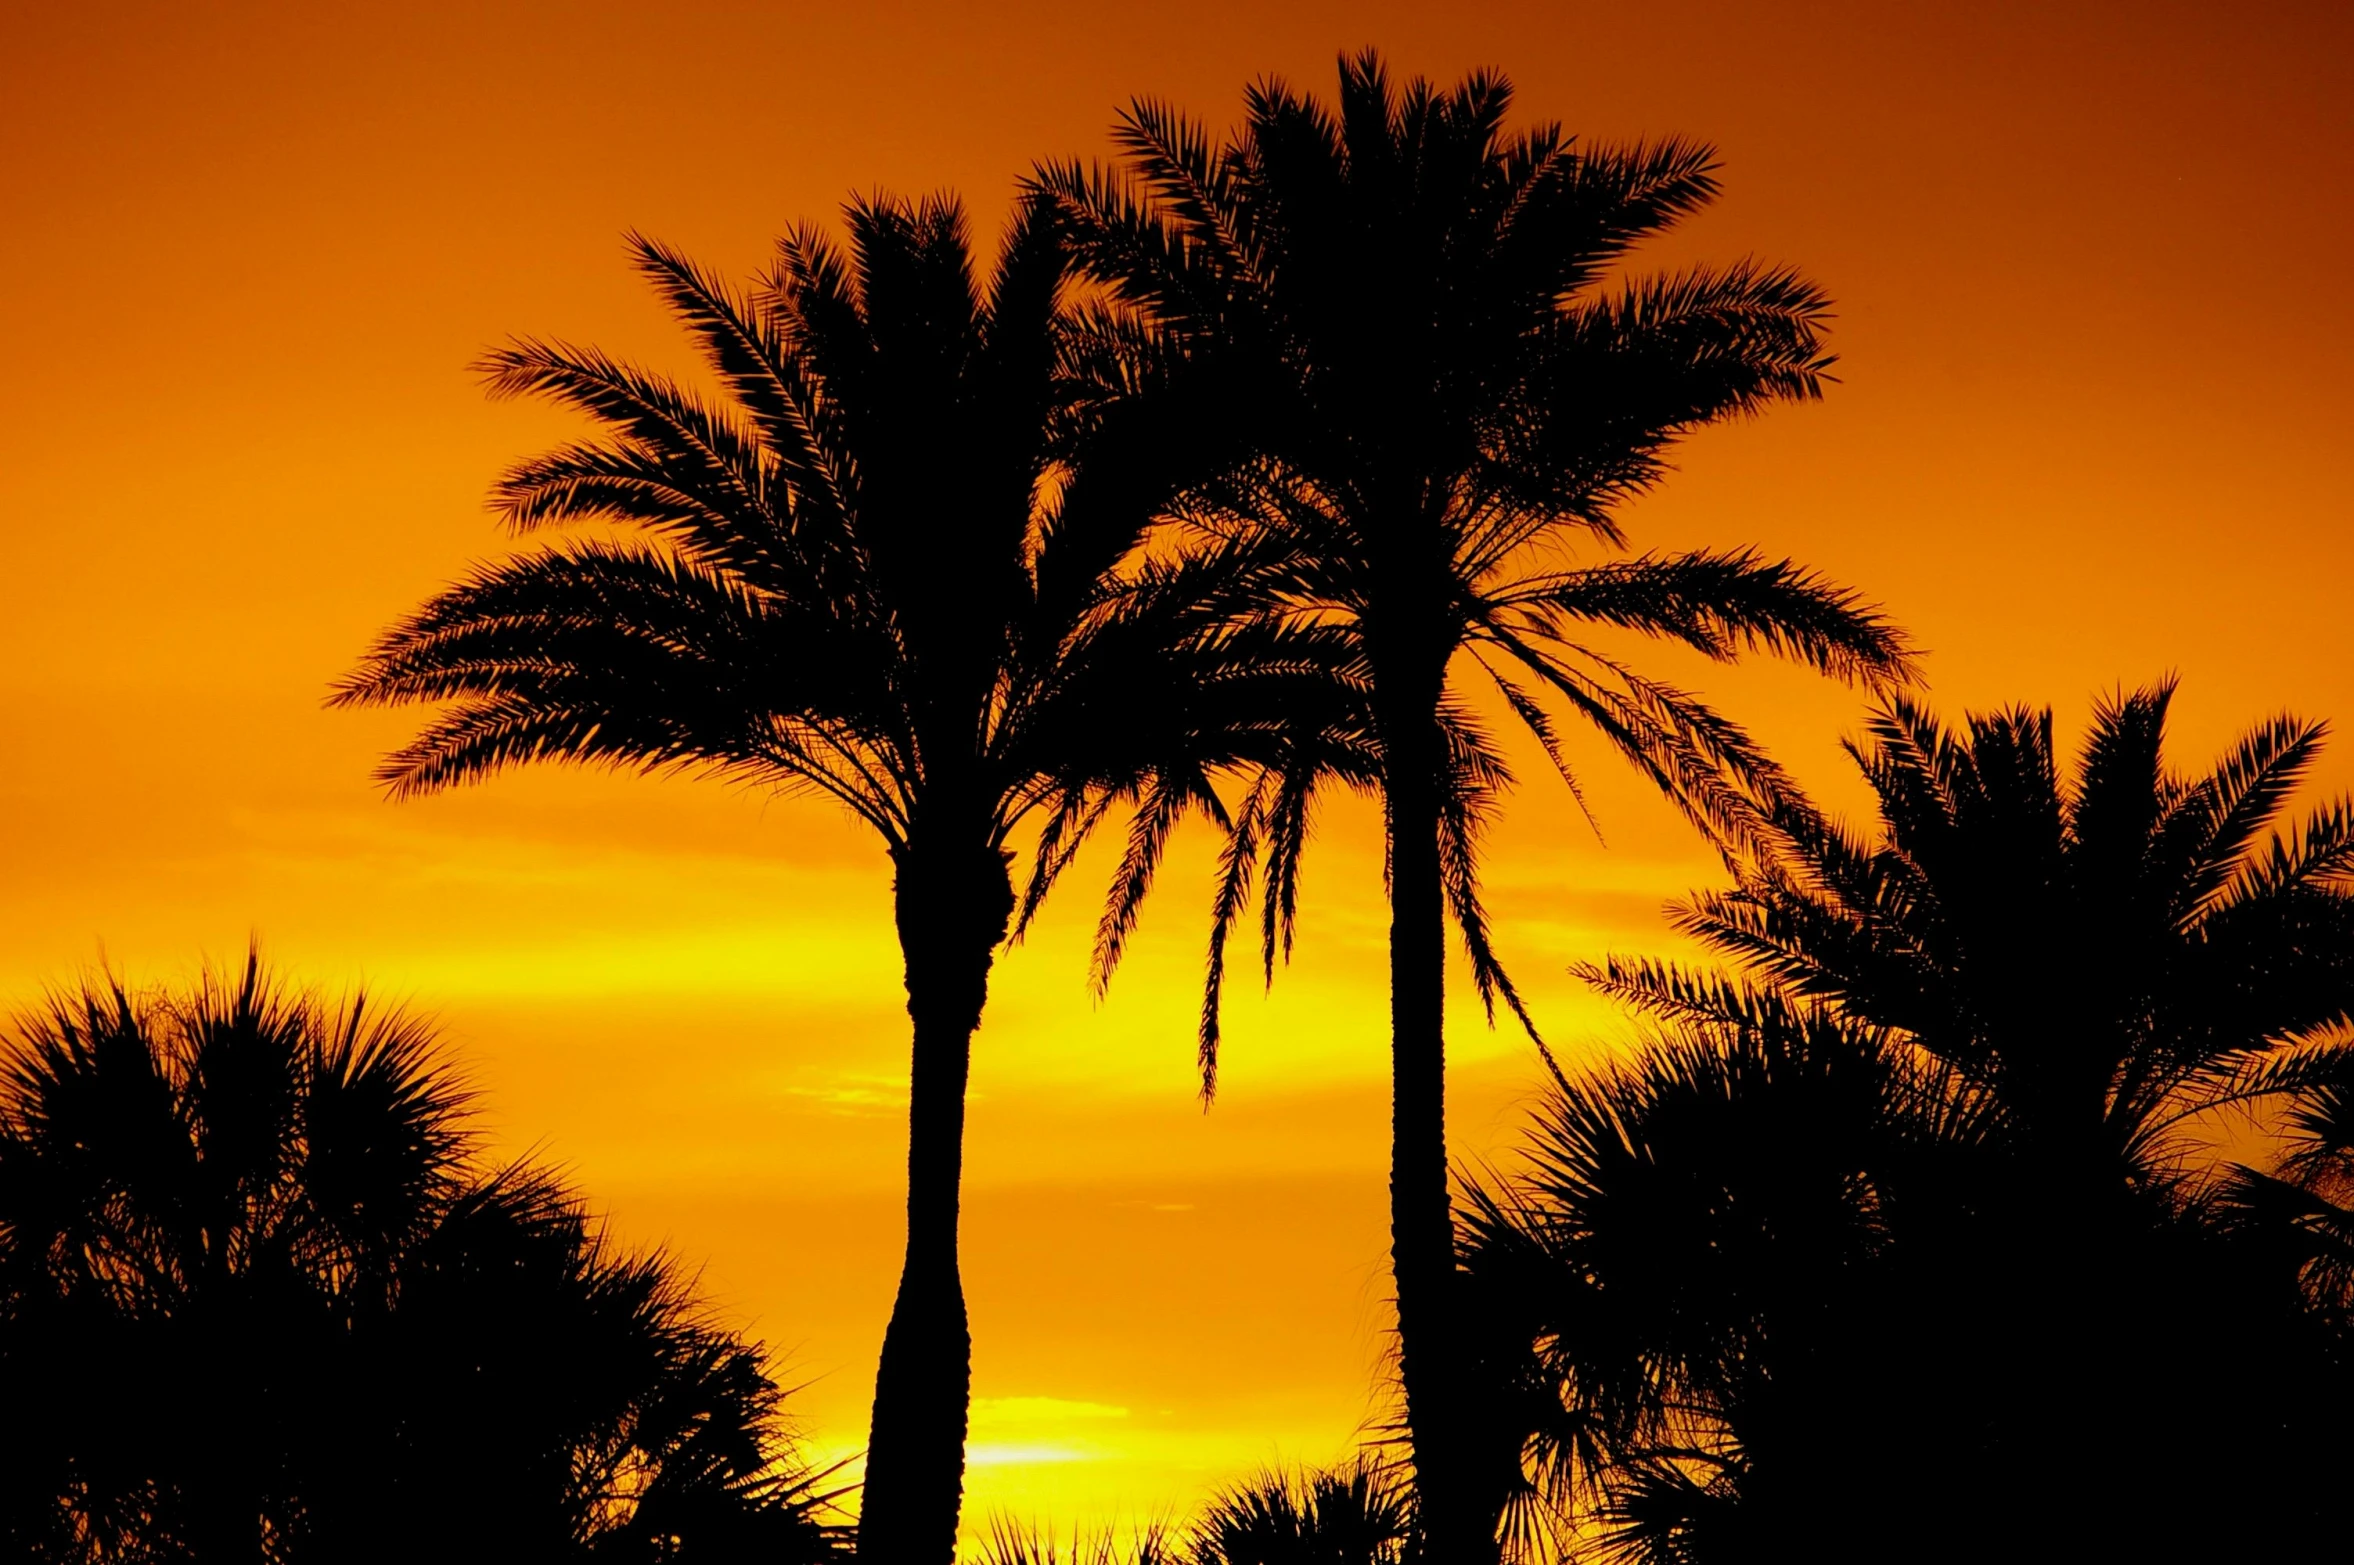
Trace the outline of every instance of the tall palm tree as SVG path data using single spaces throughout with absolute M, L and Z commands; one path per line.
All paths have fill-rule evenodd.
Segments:
M 20 1020 L 0 1059 L 0 1399 L 10 1427 L 0 1474 L 0 1537 L 9 1557 L 57 1563 L 126 1560 L 368 1561 L 457 1555 L 579 1562 L 835 1558 L 842 1551 L 775 1426 L 779 1396 L 753 1348 L 710 1326 L 673 1263 L 620 1252 L 600 1238 L 575 1199 L 544 1172 L 485 1169 L 471 1153 L 464 1091 L 415 1019 L 286 990 L 254 962 L 177 994 L 137 994 L 97 981 Z
M 1200 798 L 1221 762 L 1266 752 L 1314 706 L 1278 703 L 1286 632 L 1223 632 L 1201 588 L 1218 569 L 1135 555 L 1157 493 L 1157 452 L 1185 448 L 1181 430 L 1144 425 L 1088 373 L 1091 349 L 1068 330 L 1065 256 L 1049 213 L 1026 203 L 986 284 L 976 281 L 963 212 L 954 201 L 875 198 L 848 207 L 849 251 L 808 227 L 783 239 L 776 265 L 749 299 L 653 241 L 634 240 L 638 264 L 689 329 L 727 395 L 724 407 L 592 351 L 527 339 L 490 355 L 484 368 L 495 393 L 542 393 L 591 415 L 610 437 L 523 462 L 499 483 L 496 504 L 519 531 L 583 519 L 620 520 L 652 538 L 552 546 L 480 571 L 389 631 L 336 695 L 339 702 L 450 704 L 380 775 L 399 794 L 421 793 L 538 759 L 709 771 L 830 797 L 879 834 L 890 858 L 912 1034 L 906 1256 L 878 1372 L 859 1537 L 863 1555 L 886 1562 L 949 1560 L 958 1528 L 971 1348 L 958 1266 L 957 1227 L 969 1051 L 996 949 L 1032 910 L 1107 806 L 1144 792 Z M 1009 841 L 1034 813 L 1047 822 L 1026 890 L 1017 899 Z
M 1388 845 L 1393 1073 L 1392 1239 L 1404 1388 L 1424 1524 L 1452 1557 L 1475 1558 L 1485 1523 L 1463 1497 L 1452 1427 L 1448 1300 L 1455 1267 L 1444 1122 L 1443 985 L 1448 914 L 1461 930 L 1483 1000 L 1522 1009 L 1490 948 L 1476 888 L 1477 829 L 1509 775 L 1473 705 L 1483 679 L 1559 762 L 1554 713 L 1584 718 L 1703 825 L 1728 832 L 1783 784 L 1738 729 L 1689 696 L 1643 675 L 1581 633 L 1598 626 L 1676 640 L 1720 659 L 1762 648 L 1843 677 L 1885 682 L 1906 673 L 1902 640 L 1880 617 L 1802 568 L 1741 551 L 1629 556 L 1578 564 L 1576 546 L 1617 549 L 1616 504 L 1656 482 L 1675 438 L 1705 424 L 1820 393 L 1825 296 L 1792 271 L 1746 265 L 1610 284 L 1630 249 L 1706 203 L 1716 190 L 1710 149 L 1678 140 L 1616 149 L 1578 146 L 1553 125 L 1507 135 L 1508 83 L 1480 73 L 1443 92 L 1420 79 L 1394 90 L 1376 55 L 1343 60 L 1336 108 L 1271 82 L 1250 91 L 1246 124 L 1225 144 L 1158 104 L 1137 103 L 1119 121 L 1124 166 L 1051 165 L 1035 177 L 1068 222 L 1088 276 L 1106 291 L 1094 321 L 1215 390 L 1254 458 L 1188 490 L 1177 511 L 1203 534 L 1253 551 L 1261 615 L 1320 626 L 1346 648 L 1338 672 L 1361 693 Z M 1222 942 L 1263 857 L 1267 957 L 1288 940 L 1309 796 L 1324 776 L 1300 769 L 1263 778 L 1236 813 L 1218 905 L 1202 1041 L 1204 1072 L 1214 1071 Z M 1113 959 L 1133 905 L 1114 900 L 1102 953 Z

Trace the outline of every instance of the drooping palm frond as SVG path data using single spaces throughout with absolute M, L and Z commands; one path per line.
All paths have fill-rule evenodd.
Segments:
M 1525 609 L 1543 617 L 1545 629 L 1598 623 L 1674 640 L 1721 661 L 1747 650 L 1764 651 L 1870 687 L 1884 686 L 1893 673 L 1886 656 L 1888 626 L 1850 590 L 1835 587 L 1791 561 L 1767 562 L 1751 550 L 1701 551 L 1666 557 L 1647 555 L 1578 570 L 1524 577 L 1490 598 L 1495 610 Z

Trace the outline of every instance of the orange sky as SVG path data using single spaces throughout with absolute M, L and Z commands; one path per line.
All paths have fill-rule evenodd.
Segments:
M 413 718 L 320 711 L 323 690 L 380 625 L 502 542 L 480 505 L 492 473 L 571 429 L 548 409 L 484 403 L 463 365 L 510 330 L 555 333 L 677 368 L 684 349 L 624 264 L 618 235 L 635 226 L 742 273 L 792 219 L 828 215 L 850 188 L 962 188 L 990 231 L 1032 157 L 1099 150 L 1114 107 L 1149 92 L 1224 123 L 1257 73 L 1326 85 L 1335 51 L 1374 42 L 1408 70 L 1507 69 L 1525 110 L 1600 136 L 1685 132 L 1722 148 L 1728 197 L 1660 256 L 1794 260 L 1837 296 L 1841 383 L 1827 402 L 1693 441 L 1677 478 L 1626 516 L 1641 545 L 1750 542 L 1801 556 L 1879 597 L 1921 636 L 1940 703 L 2054 700 L 2072 722 L 2093 690 L 2178 669 L 2185 760 L 2274 708 L 2352 717 L 2354 298 L 2354 13 L 2341 6 L 1484 6 L 112 5 L 10 8 L 0 72 L 0 999 L 23 1000 L 103 953 L 145 979 L 239 952 L 251 931 L 307 977 L 366 981 L 435 1009 L 475 1074 L 501 1145 L 563 1163 L 631 1238 L 675 1245 L 726 1311 L 784 1352 L 813 1441 L 856 1446 L 896 1260 L 904 1032 L 880 852 L 828 809 L 697 784 L 545 772 L 400 807 L 371 790 L 369 764 Z M 1205 1118 L 1191 1097 L 1190 1024 L 1205 844 L 1192 841 L 1110 1002 L 1085 999 L 1086 877 L 1000 974 L 976 1058 L 965 1244 L 977 1341 L 973 1519 L 1012 1510 L 1068 1524 L 1170 1511 L 1257 1462 L 1337 1457 L 1370 1416 L 1385 1316 L 1381 920 L 1371 815 L 1336 807 L 1313 869 L 1300 960 L 1269 1000 L 1235 1004 L 1221 1105 Z M 1579 1052 L 1628 1037 L 1561 974 L 1573 957 L 1668 946 L 1656 906 L 1709 871 L 1668 815 L 1588 747 L 1604 849 L 1554 788 L 1528 786 L 1494 846 L 1501 941 L 1550 1032 Z M 1858 710 L 1849 695 L 1779 671 L 1724 672 L 1662 657 L 1847 800 L 1833 744 Z M 1535 1075 L 1524 1043 L 1459 1024 L 1454 1131 L 1466 1157 L 1502 1155 Z M 2325 782 L 2354 782 L 2352 743 Z

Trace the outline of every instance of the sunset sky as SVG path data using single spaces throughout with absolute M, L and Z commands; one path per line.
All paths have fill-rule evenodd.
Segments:
M 564 1167 L 629 1242 L 666 1245 L 696 1267 L 719 1312 L 775 1349 L 814 1450 L 858 1447 L 899 1250 L 906 1032 L 881 850 L 834 810 L 709 782 L 537 770 L 425 802 L 387 803 L 369 773 L 416 715 L 323 711 L 323 694 L 380 626 L 508 545 L 482 504 L 499 468 L 579 430 L 551 408 L 485 402 L 466 364 L 511 331 L 557 335 L 683 372 L 687 348 L 625 263 L 620 236 L 636 228 L 742 276 L 795 219 L 831 219 L 848 191 L 959 189 L 990 236 L 1032 159 L 1104 152 L 1115 109 L 1147 94 L 1227 125 L 1250 78 L 1273 73 L 1328 93 L 1337 51 L 1377 44 L 1403 73 L 1503 68 L 1522 114 L 1604 140 L 1682 133 L 1721 150 L 1726 197 L 1650 258 L 1796 262 L 1838 300 L 1830 398 L 1692 440 L 1670 482 L 1623 517 L 1639 547 L 1753 543 L 1855 584 L 1915 631 L 1941 708 L 2052 702 L 2072 737 L 2092 694 L 2176 670 L 2184 764 L 2276 709 L 2354 720 L 2354 8 L 2338 5 L 710 5 L 117 5 L 11 5 L 0 58 L 0 996 L 19 1005 L 104 959 L 141 982 L 179 978 L 258 939 L 285 969 L 333 987 L 357 982 L 435 1013 L 474 1084 L 497 1149 Z M 1085 943 L 1105 865 L 1084 864 L 1038 932 L 1003 959 L 975 1054 L 964 1244 L 977 1349 L 969 1527 L 1014 1514 L 1071 1526 L 1176 1512 L 1254 1465 L 1335 1459 L 1384 1419 L 1386 1054 L 1377 819 L 1341 802 L 1320 823 L 1296 961 L 1268 998 L 1237 996 L 1218 1105 L 1196 1101 L 1191 1042 L 1210 842 L 1187 838 L 1109 1001 L 1088 1000 Z M 1635 1034 L 1564 972 L 1579 957 L 1674 949 L 1659 904 L 1711 875 L 1699 845 L 1594 744 L 1577 745 L 1603 840 L 1531 760 L 1488 870 L 1503 952 L 1564 1054 L 1595 1059 Z M 1800 674 L 1656 654 L 1652 665 L 1711 695 L 1835 801 L 1857 801 L 1837 748 L 1859 698 Z M 1466 1163 L 1505 1159 L 1539 1075 L 1529 1045 L 1459 1002 L 1452 1031 L 1454 1145 Z M 2352 738 L 2326 761 L 2322 792 L 2354 786 Z

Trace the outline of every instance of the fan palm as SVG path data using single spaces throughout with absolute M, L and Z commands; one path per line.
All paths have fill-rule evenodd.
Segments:
M 1161 452 L 1184 450 L 1182 432 L 1125 417 L 1066 328 L 1064 254 L 1047 213 L 1025 205 L 986 284 L 976 281 L 963 213 L 954 201 L 873 199 L 848 208 L 849 251 L 808 227 L 783 239 L 775 268 L 748 300 L 660 244 L 635 241 L 638 264 L 693 334 L 728 397 L 724 407 L 590 350 L 522 340 L 487 359 L 494 392 L 544 394 L 592 415 L 611 437 L 523 462 L 499 483 L 497 505 L 518 530 L 584 519 L 619 520 L 652 538 L 554 546 L 480 571 L 389 631 L 336 695 L 339 702 L 450 704 L 380 775 L 398 794 L 422 793 L 535 759 L 702 770 L 828 796 L 879 833 L 890 859 L 912 1037 L 907 1253 L 878 1371 L 861 1525 L 861 1550 L 881 1560 L 947 1560 L 957 1531 L 971 1368 L 956 1233 L 969 1050 L 997 946 L 1029 915 L 1106 807 L 1143 790 L 1200 798 L 1219 764 L 1283 750 L 1317 703 L 1277 701 L 1290 632 L 1217 629 L 1216 561 L 1142 561 L 1134 551 L 1151 513 Z M 1025 890 L 1017 899 L 1009 839 L 1036 812 L 1048 822 Z
M 839 1551 L 774 1429 L 778 1395 L 753 1349 L 710 1327 L 669 1262 L 615 1252 L 554 1180 L 526 1169 L 480 1171 L 469 1154 L 464 1096 L 413 1019 L 287 992 L 250 961 L 240 979 L 159 997 L 94 983 L 22 1022 L 0 1068 L 0 1404 L 8 1407 L 8 1459 L 0 1465 L 0 1534 L 11 1558 L 51 1561 L 340 1561 L 472 1556 L 588 1561 L 734 1559 L 747 1545 L 782 1560 L 820 1560 Z
M 2343 1533 L 2349 1348 L 2344 1294 L 2346 1210 L 2329 1196 L 2339 1140 L 2315 1138 L 2275 1176 L 2231 1169 L 2214 1198 L 2068 1214 L 2077 1261 L 2053 1255 L 2049 1181 L 2007 1141 L 1999 1116 L 1904 1040 L 1775 996 L 1720 988 L 1665 1023 L 1636 1058 L 1566 1081 L 1537 1112 L 1512 1175 L 1474 1185 L 1464 1221 L 1482 1435 L 1522 1559 L 1558 1546 L 1641 1565 L 1769 1558 L 1976 1560 L 2042 1536 L 2057 1553 L 2162 1558 L 2298 1553 Z
M 1533 1560 L 1566 1535 L 1613 1559 L 1654 1562 L 1783 1557 L 1967 1557 L 1992 1542 L 1979 1523 L 2005 1512 L 1986 1425 L 2024 1422 L 1997 1392 L 2014 1267 L 1987 1265 L 1976 1181 L 1992 1171 L 1983 1124 L 1947 1096 L 1940 1074 L 1885 1037 L 1830 1013 L 1721 987 L 1703 990 L 1712 1013 L 1674 1017 L 1635 1058 L 1563 1080 L 1534 1115 L 1513 1177 L 1473 1185 L 1463 1225 L 1488 1481 L 1506 1495 L 1516 1556 Z M 2012 1449 L 2012 1469 L 2036 1466 L 2037 1453 Z
M 1906 672 L 1900 636 L 1852 597 L 1797 566 L 1736 550 L 1575 561 L 1575 545 L 1620 546 L 1613 508 L 1660 477 L 1672 441 L 1697 426 L 1820 393 L 1825 296 L 1792 271 L 1747 265 L 1607 284 L 1631 248 L 1708 202 L 1716 188 L 1710 150 L 1681 140 L 1623 148 L 1580 147 L 1551 125 L 1507 135 L 1508 84 L 1481 73 L 1444 92 L 1418 80 L 1396 90 L 1372 54 L 1342 62 L 1337 109 L 1273 83 L 1252 90 L 1246 125 L 1225 145 L 1156 103 L 1135 104 L 1118 125 L 1125 165 L 1045 167 L 1035 183 L 1062 211 L 1088 276 L 1105 290 L 1094 329 L 1212 389 L 1252 458 L 1187 491 L 1175 509 L 1203 535 L 1251 553 L 1257 613 L 1274 622 L 1316 624 L 1340 645 L 1333 670 L 1363 701 L 1367 777 L 1383 803 L 1392 918 L 1393 1244 L 1403 1381 L 1424 1523 L 1454 1558 L 1475 1558 L 1483 1523 L 1462 1498 L 1451 1431 L 1448 1302 L 1454 1263 L 1444 1122 L 1443 977 L 1446 920 L 1460 928 L 1483 1000 L 1524 1011 L 1492 953 L 1477 894 L 1477 830 L 1509 774 L 1473 704 L 1483 677 L 1559 764 L 1554 713 L 1585 719 L 1710 830 L 1731 831 L 1783 783 L 1738 729 L 1686 694 L 1645 676 L 1581 634 L 1596 627 L 1668 638 L 1722 659 L 1763 648 L 1842 677 L 1884 682 Z M 1263 775 L 1233 815 L 1201 1033 L 1206 1086 L 1215 1067 L 1223 940 L 1263 862 L 1265 955 L 1288 943 L 1310 795 L 1334 774 L 1298 768 Z M 1108 966 L 1134 908 L 1115 897 L 1101 950 Z
M 1398 1565 L 1409 1557 L 1413 1531 L 1411 1497 L 1395 1470 L 1360 1458 L 1336 1469 L 1298 1471 L 1270 1470 L 1218 1492 L 1181 1536 L 1157 1522 L 1140 1530 L 1126 1546 L 1110 1532 L 1074 1538 L 1067 1552 L 1051 1535 L 1035 1528 L 999 1525 L 981 1556 L 983 1565 Z
M 1395 1471 L 1361 1457 L 1334 1470 L 1267 1471 L 1219 1493 L 1191 1528 L 1186 1555 L 1189 1565 L 1398 1565 L 1409 1557 L 1413 1537 L 1412 1496 Z

